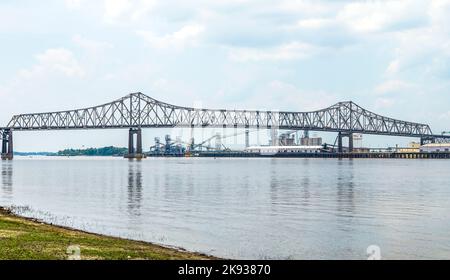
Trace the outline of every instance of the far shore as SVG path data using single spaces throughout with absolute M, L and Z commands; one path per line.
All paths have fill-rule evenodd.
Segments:
M 171 248 L 147 242 L 131 240 L 91 233 L 66 227 L 51 225 L 35 219 L 27 218 L 16 215 L 6 208 L 0 207 L 0 260 L 65 260 L 70 259 L 93 260 L 210 260 L 218 258 L 199 253 L 189 252 L 179 248 Z

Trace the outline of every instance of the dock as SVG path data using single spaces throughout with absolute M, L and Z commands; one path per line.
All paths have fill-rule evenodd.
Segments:
M 270 155 L 262 155 L 258 153 L 254 153 L 239 151 L 228 151 L 224 152 L 220 151 L 205 151 L 189 155 L 189 157 L 202 157 L 225 158 L 344 158 L 377 159 L 450 159 L 450 152 L 440 152 L 426 153 L 416 152 L 408 153 L 386 152 L 355 153 L 281 153 Z

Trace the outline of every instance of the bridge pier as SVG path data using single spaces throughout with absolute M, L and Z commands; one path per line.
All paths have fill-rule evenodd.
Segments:
M 354 146 L 353 141 L 353 133 L 349 132 L 343 133 L 345 132 L 339 132 L 338 135 L 338 153 L 343 153 L 343 139 L 344 137 L 348 137 L 349 138 L 348 143 L 348 153 L 352 153 L 353 151 Z
M 249 136 L 249 129 L 246 129 L 245 132 L 245 146 L 247 149 L 250 145 Z
M 353 139 L 353 133 L 348 133 L 349 143 L 349 153 L 352 153 L 353 151 L 354 146 Z
M 6 129 L 3 131 L 2 140 L 2 146 L 1 159 L 4 160 L 12 160 L 13 158 L 13 135 L 12 130 L 8 129 Z
M 125 158 L 134 159 L 141 159 L 147 157 L 143 154 L 142 143 L 142 132 L 141 128 L 130 128 L 129 133 L 128 149 L 128 153 L 124 156 Z M 136 146 L 135 148 L 134 141 L 134 137 L 136 134 Z

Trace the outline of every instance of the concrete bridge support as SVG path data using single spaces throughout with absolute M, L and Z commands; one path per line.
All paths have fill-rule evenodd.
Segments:
M 249 134 L 249 129 L 246 129 L 245 132 L 245 146 L 247 149 L 250 145 Z
M 142 143 L 142 132 L 141 128 L 130 128 L 129 133 L 128 150 L 128 154 L 124 156 L 126 157 L 124 158 L 135 159 L 141 159 L 147 157 L 143 154 Z M 135 134 L 136 136 L 136 146 L 135 148 L 134 142 Z
M 343 151 L 343 145 L 342 141 L 343 139 L 342 132 L 339 132 L 338 135 L 338 153 L 342 153 Z
M 339 132 L 338 135 L 338 153 L 343 153 L 343 139 L 344 137 L 348 137 L 348 151 L 346 152 L 352 153 L 353 151 L 354 146 L 353 141 L 353 133 L 345 132 L 347 133 L 341 132 Z
M 13 134 L 12 130 L 8 129 L 6 129 L 3 131 L 2 140 L 2 144 L 1 159 L 4 160 L 12 160 L 13 158 Z

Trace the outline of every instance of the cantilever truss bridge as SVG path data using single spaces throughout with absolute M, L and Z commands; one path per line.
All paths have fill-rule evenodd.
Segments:
M 309 112 L 267 111 L 249 110 L 201 109 L 173 105 L 156 100 L 142 93 L 133 93 L 115 101 L 94 107 L 65 111 L 14 115 L 6 127 L 0 129 L 2 140 L 2 154 L 12 156 L 12 131 L 50 130 L 130 128 L 129 145 L 133 145 L 133 135 L 138 134 L 137 150 L 130 146 L 130 153 L 142 153 L 141 128 L 162 128 L 173 127 L 194 128 L 198 127 L 205 128 L 241 128 L 303 130 L 335 132 L 339 133 L 339 146 L 342 151 L 342 137 L 349 137 L 354 133 L 395 136 L 412 137 L 420 138 L 422 142 L 443 142 L 450 141 L 450 136 L 434 135 L 429 125 L 399 120 L 379 115 L 369 111 L 352 102 L 340 102 L 325 109 Z

